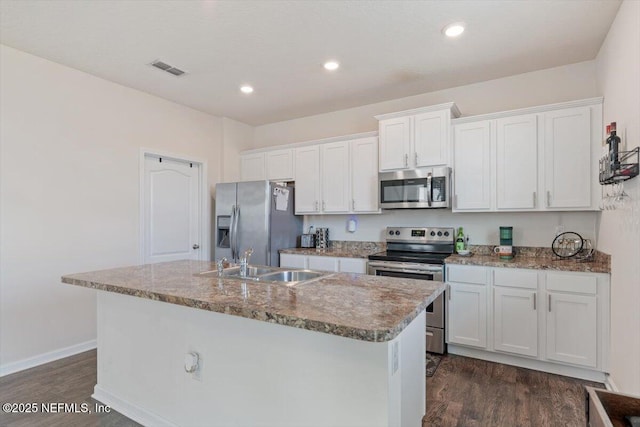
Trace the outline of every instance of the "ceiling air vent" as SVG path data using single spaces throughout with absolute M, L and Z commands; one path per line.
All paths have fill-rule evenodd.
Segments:
M 169 73 L 175 76 L 180 76 L 186 73 L 182 70 L 172 66 L 168 64 L 158 60 L 155 61 L 154 61 L 149 65 L 151 65 L 159 69 Z

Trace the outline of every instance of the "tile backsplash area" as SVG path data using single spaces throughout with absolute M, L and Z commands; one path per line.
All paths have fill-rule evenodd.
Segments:
M 353 215 L 327 215 L 305 216 L 304 229 L 312 225 L 316 227 L 328 227 L 330 231 L 330 239 L 338 241 L 359 241 L 380 242 L 385 241 L 384 231 L 387 226 L 408 226 L 463 227 L 465 234 L 469 235 L 471 245 L 497 245 L 499 241 L 499 226 L 513 226 L 513 244 L 517 246 L 550 247 L 556 234 L 560 230 L 577 232 L 584 238 L 596 241 L 599 212 L 555 212 L 453 213 L 449 210 L 427 209 L 423 210 L 395 210 L 385 211 L 381 214 L 357 215 L 357 230 L 353 233 L 347 231 L 347 222 Z

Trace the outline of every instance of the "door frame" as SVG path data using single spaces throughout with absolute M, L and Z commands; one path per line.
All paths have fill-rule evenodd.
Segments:
M 139 157 L 139 259 L 138 264 L 144 264 L 145 244 L 144 232 L 146 223 L 144 206 L 145 198 L 145 180 L 145 158 L 148 156 L 157 156 L 181 162 L 196 163 L 199 165 L 199 172 L 198 177 L 200 188 L 200 222 L 199 226 L 200 232 L 200 255 L 199 260 L 204 261 L 210 260 L 211 236 L 211 200 L 207 178 L 208 176 L 207 161 L 203 159 L 159 150 L 141 147 Z

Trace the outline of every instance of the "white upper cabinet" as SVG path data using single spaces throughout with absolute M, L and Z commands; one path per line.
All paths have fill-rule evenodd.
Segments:
M 305 146 L 295 148 L 294 165 L 296 176 L 295 214 L 335 214 L 358 213 L 379 213 L 377 196 L 378 180 L 378 139 L 374 136 L 366 136 L 360 138 L 348 139 Z
M 322 184 L 321 189 L 321 211 L 328 213 L 347 213 L 350 209 L 351 201 L 349 179 L 350 174 L 349 149 L 349 141 L 321 144 L 321 162 L 322 166 L 321 171 Z
M 320 203 L 321 199 L 320 186 L 320 150 L 318 145 L 295 148 L 296 183 L 295 194 L 295 214 L 311 214 L 320 212 Z
M 379 121 L 379 171 L 397 170 L 442 165 L 449 165 L 449 131 L 452 117 L 457 117 L 461 114 L 454 103 L 448 103 L 429 107 L 375 116 Z
M 598 210 L 600 195 L 597 173 L 599 153 L 601 149 L 602 98 L 584 100 L 453 120 L 453 137 L 454 211 L 535 211 L 566 210 Z
M 356 213 L 379 212 L 378 201 L 378 140 L 374 137 L 368 137 L 354 140 L 350 142 L 351 186 L 351 211 Z
M 244 154 L 240 156 L 241 181 L 251 181 L 264 180 L 266 179 L 265 158 L 265 153 L 261 152 L 259 153 Z
M 537 157 L 538 138 L 537 133 L 537 117 L 534 113 L 529 115 L 515 116 L 496 120 L 496 185 L 496 199 L 497 209 L 532 209 L 536 207 L 537 199 L 538 166 Z
M 462 124 L 454 126 L 454 137 L 453 148 L 455 165 L 453 171 L 454 191 L 453 210 L 489 210 L 491 206 L 491 124 L 488 120 L 479 122 Z
M 267 179 L 271 181 L 292 181 L 295 179 L 294 168 L 294 156 L 293 149 L 279 149 L 266 152 L 266 171 Z
M 444 110 L 420 114 L 413 116 L 414 163 L 416 167 L 422 167 L 438 165 L 449 165 L 449 149 L 450 110 Z
M 381 120 L 379 124 L 379 135 L 380 141 L 379 145 L 380 149 L 379 168 L 380 171 L 403 169 L 409 167 L 409 152 L 411 149 L 411 119 L 408 117 L 402 117 L 393 119 Z
M 544 170 L 545 182 L 545 206 L 549 208 L 589 208 L 591 204 L 592 179 L 591 168 L 591 112 L 589 107 L 581 107 L 553 111 L 545 113 L 545 166 Z

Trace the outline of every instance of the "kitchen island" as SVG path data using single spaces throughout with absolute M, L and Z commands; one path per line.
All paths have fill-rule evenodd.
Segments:
M 62 282 L 98 290 L 98 382 L 94 391 L 95 398 L 145 425 L 230 426 L 419 426 L 425 411 L 425 309 L 444 289 L 443 283 L 360 275 L 336 273 L 294 285 L 202 276 L 197 273 L 216 269 L 214 262 L 178 261 L 63 276 Z M 185 371 L 185 355 L 197 352 L 200 358 L 199 368 L 193 374 Z

